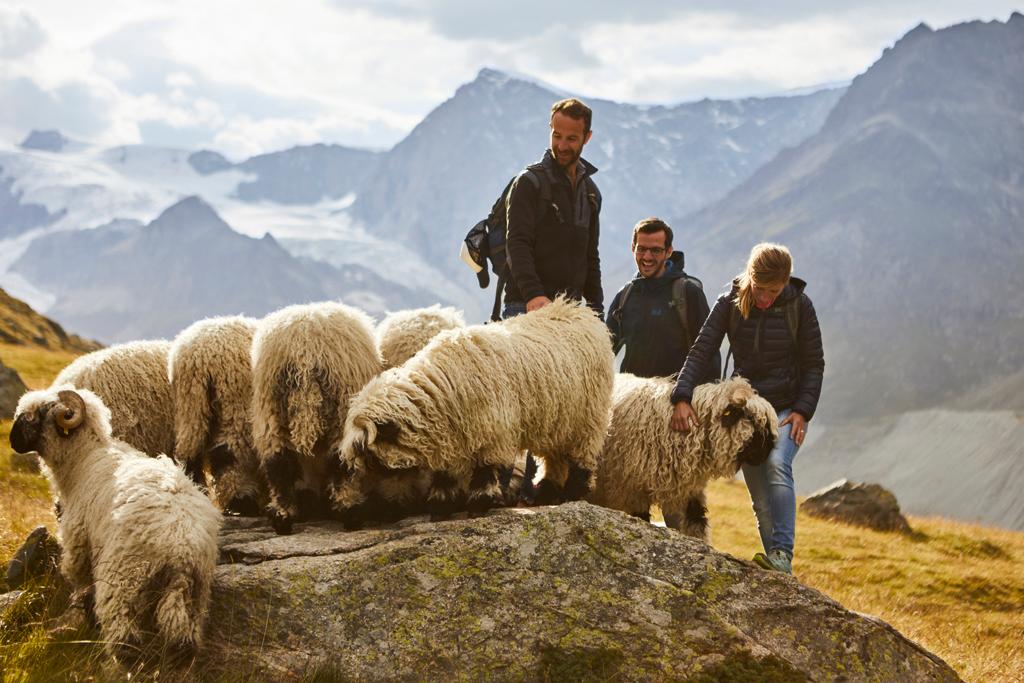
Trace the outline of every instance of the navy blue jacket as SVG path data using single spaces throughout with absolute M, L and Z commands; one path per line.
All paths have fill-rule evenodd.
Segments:
M 626 346 L 620 370 L 642 377 L 675 377 L 682 366 L 691 345 L 710 311 L 703 289 L 693 281 L 686 281 L 685 288 L 688 336 L 672 302 L 674 281 L 685 277 L 683 252 L 675 251 L 667 262 L 665 272 L 658 278 L 645 278 L 637 274 L 630 283 L 630 291 L 623 308 L 622 299 L 625 287 L 617 293 L 608 310 L 607 325 L 612 336 L 614 353 Z M 716 352 L 702 381 L 713 381 L 719 378 L 720 358 Z
M 731 291 L 720 296 L 699 334 L 678 377 L 671 399 L 673 403 L 692 400 L 693 390 L 714 352 L 718 351 L 724 338 L 728 333 L 734 359 L 734 374 L 746 378 L 757 392 L 771 403 L 776 410 L 791 408 L 809 420 L 813 417 L 821 392 L 824 367 L 823 348 L 818 320 L 810 299 L 803 293 L 806 283 L 798 278 L 792 278 L 771 308 L 763 310 L 753 307 L 748 319 L 740 318 L 734 338 L 729 332 L 730 320 L 734 306 L 733 302 L 739 286 L 735 281 Z M 795 344 L 784 311 L 785 303 L 799 297 L 799 324 Z
M 601 196 L 590 177 L 598 170 L 583 158 L 578 161 L 575 193 L 567 175 L 547 150 L 541 162 L 551 183 L 551 206 L 539 208 L 540 188 L 522 172 L 511 185 L 507 200 L 507 251 L 510 274 L 506 284 L 505 297 L 507 302 L 527 302 L 538 295 L 552 299 L 563 293 L 574 299 L 583 299 L 600 315 L 604 310 L 598 249 Z

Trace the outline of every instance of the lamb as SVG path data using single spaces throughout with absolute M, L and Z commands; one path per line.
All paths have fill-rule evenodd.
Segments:
M 206 484 L 205 470 L 209 470 L 214 498 L 221 509 L 251 516 L 259 515 L 267 501 L 266 487 L 252 443 L 250 411 L 252 398 L 251 344 L 257 321 L 247 317 L 233 316 L 200 320 L 179 333 L 170 349 L 167 371 L 175 401 L 175 457 L 198 484 Z
M 51 386 L 70 384 L 78 388 L 92 390 L 109 408 L 112 415 L 111 422 L 114 436 L 152 456 L 163 454 L 173 456 L 175 443 L 174 428 L 174 398 L 167 375 L 168 354 L 172 343 L 165 340 L 137 341 L 113 346 L 81 356 L 63 369 Z
M 61 384 L 47 390 L 28 392 L 20 399 L 10 437 L 11 448 L 20 453 L 38 451 L 54 492 L 63 501 L 58 533 L 62 548 L 61 571 L 80 596 L 92 590 L 95 614 L 110 655 L 126 657 L 154 645 L 173 655 L 193 654 L 201 643 L 217 556 L 217 537 L 221 516 L 209 500 L 167 456 L 150 457 L 112 436 L 111 412 L 94 392 Z
M 759 465 L 767 459 L 778 437 L 777 415 L 768 401 L 757 395 L 746 380 L 739 378 L 698 386 L 691 401 L 701 423 L 686 434 L 674 431 L 669 426 L 673 408 L 669 398 L 674 384 L 665 378 L 642 378 L 624 373 L 616 377 L 611 422 L 606 441 L 599 458 L 595 488 L 588 499 L 592 503 L 626 512 L 648 520 L 651 504 L 659 505 L 664 513 L 667 525 L 693 537 L 709 541 L 704 489 L 711 478 L 734 476 L 741 464 Z
M 449 329 L 465 327 L 465 323 L 462 313 L 450 307 L 443 308 L 436 304 L 429 307 L 395 312 L 388 315 L 378 326 L 376 331 L 378 348 L 385 369 L 402 365 L 440 332 Z
M 331 454 L 331 448 L 340 438 L 348 410 L 350 397 L 381 371 L 381 362 L 374 342 L 372 320 L 359 310 L 334 301 L 286 307 L 269 315 L 257 325 L 251 349 L 253 376 L 252 420 L 254 445 L 268 483 L 270 498 L 268 514 L 275 531 L 281 534 L 291 533 L 294 520 L 327 513 L 329 505 L 329 485 L 338 475 L 338 459 Z
M 449 514 L 464 495 L 474 513 L 503 503 L 497 468 L 511 469 L 525 448 L 545 459 L 547 477 L 538 485 L 537 500 L 540 504 L 581 499 L 587 492 L 608 423 L 614 371 L 609 334 L 600 319 L 583 305 L 561 298 L 542 309 L 495 324 L 472 326 L 440 333 L 429 345 L 400 367 L 387 370 L 367 384 L 352 401 L 340 450 L 342 481 L 333 493 L 336 507 L 357 516 L 366 498 L 362 483 L 368 471 L 423 467 L 434 472 L 428 501 L 435 516 Z

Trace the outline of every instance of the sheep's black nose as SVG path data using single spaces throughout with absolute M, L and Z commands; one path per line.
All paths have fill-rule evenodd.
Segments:
M 23 414 L 16 419 L 10 433 L 10 445 L 15 452 L 22 454 L 31 452 L 36 450 L 36 444 L 39 434 L 39 423 L 34 420 L 29 420 L 27 416 Z

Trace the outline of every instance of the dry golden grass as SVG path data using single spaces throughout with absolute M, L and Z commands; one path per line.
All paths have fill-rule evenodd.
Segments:
M 933 518 L 909 517 L 914 536 L 879 532 L 818 519 L 799 513 L 794 573 L 803 583 L 825 593 L 849 609 L 878 616 L 949 663 L 967 682 L 1024 681 L 1024 547 L 1024 533 L 1015 532 Z M 713 546 L 745 560 L 761 549 L 748 493 L 741 481 L 713 482 L 708 493 Z
M 33 390 L 46 388 L 62 369 L 79 355 L 71 352 L 42 349 L 37 347 L 6 344 L 0 344 L 0 360 L 7 366 L 16 370 L 28 388 Z

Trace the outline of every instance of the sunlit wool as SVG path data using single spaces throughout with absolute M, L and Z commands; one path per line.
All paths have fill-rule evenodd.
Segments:
M 112 654 L 132 654 L 150 641 L 153 630 L 162 645 L 191 652 L 200 644 L 210 596 L 211 583 L 217 557 L 217 535 L 222 515 L 174 462 L 164 455 L 152 458 L 112 436 L 110 412 L 95 393 L 64 385 L 26 394 L 20 399 L 10 441 L 16 448 L 37 450 L 43 460 L 44 470 L 63 505 L 58 530 L 62 548 L 61 571 L 77 591 L 93 590 L 95 611 L 106 646 Z M 68 395 L 78 398 L 85 417 L 79 425 L 65 432 L 57 425 L 58 414 L 75 403 Z
M 560 299 L 542 309 L 495 324 L 472 326 L 440 333 L 430 344 L 400 367 L 387 370 L 369 383 L 353 400 L 341 449 L 342 460 L 357 481 L 370 465 L 392 468 L 424 467 L 457 482 L 469 482 L 479 467 L 512 467 L 525 448 L 546 459 L 546 477 L 559 491 L 566 485 L 572 464 L 586 473 L 578 495 L 584 494 L 607 428 L 614 371 L 609 334 L 600 319 L 583 305 Z M 350 507 L 361 502 L 357 485 L 338 489 L 338 506 Z M 478 487 L 490 498 L 501 498 L 492 477 Z
M 90 353 L 76 359 L 59 373 L 52 386 L 68 384 L 95 392 L 110 409 L 113 435 L 152 456 L 159 454 L 173 455 L 175 443 L 174 425 L 175 421 L 174 398 L 166 372 L 171 342 L 163 340 L 128 342 Z
M 334 301 L 286 307 L 268 315 L 257 326 L 251 349 L 253 376 L 252 420 L 254 444 L 269 483 L 271 519 L 280 533 L 289 533 L 292 519 L 299 514 L 298 501 L 320 504 L 326 494 L 332 463 L 331 446 L 340 440 L 349 406 L 350 397 L 382 370 L 374 339 L 372 319 L 358 309 Z M 295 496 L 296 489 L 309 495 Z
M 734 476 L 742 461 L 757 464 L 765 458 L 778 437 L 777 416 L 770 403 L 756 394 L 747 381 L 739 378 L 697 386 L 691 403 L 701 423 L 685 434 L 669 428 L 674 406 L 669 401 L 674 382 L 661 378 L 641 378 L 626 373 L 616 376 L 612 405 L 612 421 L 598 463 L 595 488 L 589 498 L 590 502 L 638 515 L 646 515 L 652 505 L 659 505 L 668 520 L 683 518 L 681 532 L 708 541 L 708 528 L 704 507 L 704 488 L 712 478 Z
M 255 319 L 239 316 L 212 318 L 198 321 L 179 333 L 170 350 L 167 370 L 175 400 L 175 457 L 200 479 L 205 464 L 212 474 L 214 498 L 221 509 L 252 512 L 265 506 L 267 501 L 266 486 L 260 471 L 251 435 L 252 372 L 250 364 L 252 339 L 257 323 Z
M 465 321 L 460 311 L 450 307 L 441 307 L 436 304 L 430 307 L 393 312 L 385 317 L 376 330 L 377 344 L 385 369 L 400 366 L 413 356 L 441 331 L 465 327 Z

